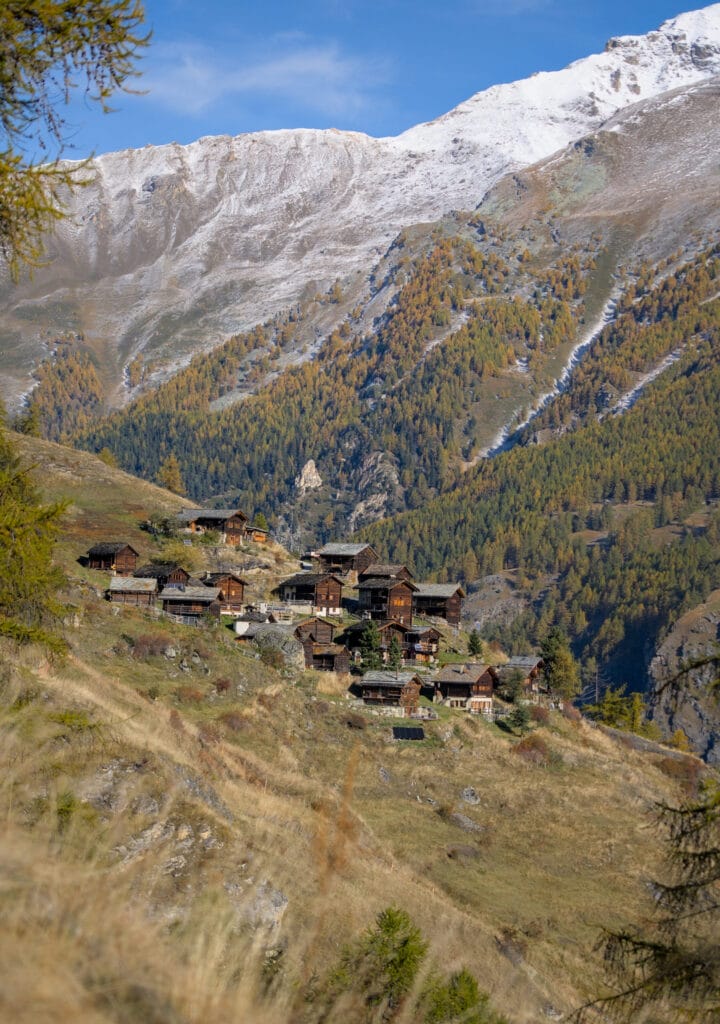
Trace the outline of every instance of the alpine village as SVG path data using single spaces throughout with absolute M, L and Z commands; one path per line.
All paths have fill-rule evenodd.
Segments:
M 720 1024 L 720 3 L 678 14 L 661 0 L 626 5 L 549 2 L 412 4 L 190 4 L 168 0 L 4 0 L 0 5 L 0 983 L 0 1024 Z

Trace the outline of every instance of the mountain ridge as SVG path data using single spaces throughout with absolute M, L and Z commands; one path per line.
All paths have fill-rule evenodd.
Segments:
M 592 131 L 630 104 L 720 74 L 720 4 L 667 21 L 653 34 L 612 39 L 604 53 L 578 60 L 562 71 L 544 73 L 479 93 L 443 116 L 388 140 L 337 131 L 293 130 L 205 138 L 188 146 L 147 147 L 98 157 L 96 180 L 80 193 L 49 245 L 49 266 L 16 289 L 0 284 L 0 387 L 10 402 L 33 386 L 28 373 L 47 352 L 47 337 L 69 331 L 83 334 L 105 373 L 111 405 L 123 404 L 132 394 L 126 386 L 126 369 L 138 354 L 152 364 L 151 380 L 162 380 L 193 356 L 341 278 L 349 291 L 366 281 L 368 261 L 374 264 L 404 225 L 436 219 L 453 209 L 473 208 L 505 173 L 542 160 Z

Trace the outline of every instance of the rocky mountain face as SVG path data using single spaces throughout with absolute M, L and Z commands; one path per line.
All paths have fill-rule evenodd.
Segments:
M 142 352 L 159 381 L 200 351 L 342 278 L 349 291 L 366 283 L 368 270 L 404 225 L 437 219 L 452 209 L 472 209 L 506 173 L 529 166 L 588 135 L 635 103 L 708 80 L 720 71 L 720 4 L 675 18 L 646 36 L 611 39 L 605 50 L 556 73 L 545 73 L 480 93 L 436 121 L 416 127 L 395 138 L 374 139 L 358 133 L 296 130 L 202 139 L 187 147 L 172 145 L 104 155 L 94 163 L 95 180 L 72 201 L 69 217 L 49 243 L 49 265 L 17 288 L 5 281 L 0 287 L 0 389 L 11 402 L 31 386 L 29 371 L 47 352 L 48 340 L 65 331 L 82 333 L 102 373 L 112 405 L 127 400 L 127 367 Z

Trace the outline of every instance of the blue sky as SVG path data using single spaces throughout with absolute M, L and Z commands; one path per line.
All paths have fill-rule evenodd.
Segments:
M 146 17 L 154 37 L 139 66 L 142 73 L 135 84 L 145 95 L 114 97 L 115 112 L 105 116 L 79 101 L 69 110 L 74 133 L 69 157 L 174 141 L 187 143 L 204 135 L 230 134 L 287 127 L 332 127 L 363 131 L 376 136 L 396 134 L 417 123 L 433 119 L 485 87 L 527 76 L 535 71 L 559 69 L 574 60 L 601 50 L 609 36 L 645 33 L 681 11 L 704 5 L 691 0 L 684 9 L 681 0 L 451 0 L 440 2 L 413 0 L 314 0 L 255 2 L 224 0 L 145 0 Z

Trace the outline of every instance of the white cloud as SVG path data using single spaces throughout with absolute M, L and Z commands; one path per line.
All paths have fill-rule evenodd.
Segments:
M 148 99 L 174 110 L 197 115 L 204 114 L 225 101 L 246 97 L 272 98 L 302 106 L 308 110 L 326 115 L 351 115 L 368 108 L 376 89 L 388 79 L 388 65 L 376 60 L 365 61 L 342 53 L 337 44 L 315 44 L 300 37 L 286 36 L 275 40 L 276 52 L 249 55 L 247 48 L 237 54 L 219 53 L 203 44 L 187 43 L 161 44 L 155 48 L 151 65 L 143 75 L 140 87 L 148 91 Z

